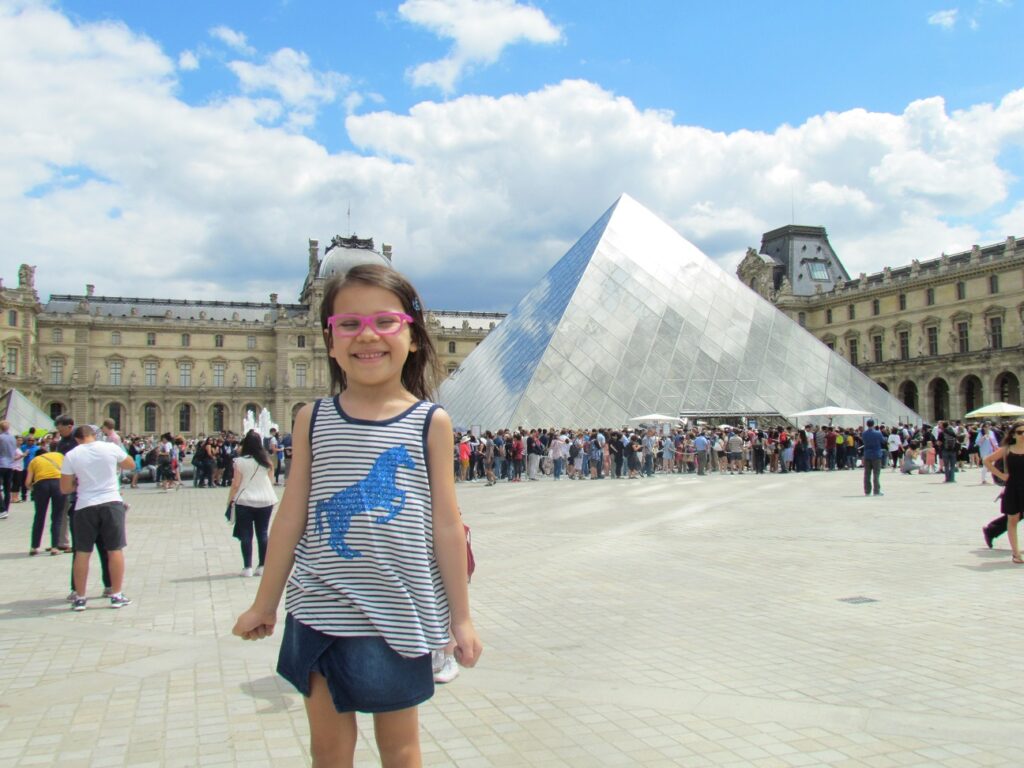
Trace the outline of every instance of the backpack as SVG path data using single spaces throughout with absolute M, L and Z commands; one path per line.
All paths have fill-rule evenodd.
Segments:
M 580 449 L 578 444 L 574 440 L 569 449 L 569 459 L 575 459 L 579 454 Z
M 943 432 L 943 450 L 949 452 L 955 451 L 959 448 L 957 437 L 955 433 L 951 431 Z

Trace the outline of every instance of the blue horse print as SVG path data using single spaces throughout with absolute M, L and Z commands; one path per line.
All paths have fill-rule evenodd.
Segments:
M 403 444 L 388 449 L 379 456 L 366 477 L 316 504 L 315 511 L 315 532 L 322 537 L 325 516 L 330 527 L 329 546 L 340 556 L 346 559 L 354 559 L 362 556 L 361 552 L 349 547 L 345 541 L 353 517 L 360 512 L 370 513 L 374 510 L 383 509 L 387 512 L 374 518 L 375 524 L 386 524 L 396 516 L 404 507 L 406 492 L 396 487 L 395 481 L 398 468 L 414 469 L 416 465 Z

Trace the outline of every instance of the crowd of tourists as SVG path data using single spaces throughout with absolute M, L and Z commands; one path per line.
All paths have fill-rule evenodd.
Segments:
M 456 432 L 453 465 L 457 482 L 537 481 L 544 477 L 573 479 L 636 479 L 663 474 L 756 474 L 850 470 L 861 465 L 864 427 L 849 428 L 808 424 L 801 428 L 780 426 L 767 429 L 725 425 L 667 429 L 639 428 L 575 430 L 551 428 L 486 431 L 481 434 Z M 990 425 L 967 426 L 958 421 L 918 426 L 903 424 L 879 427 L 886 443 L 886 463 L 895 471 L 926 474 L 970 466 L 982 468 L 982 459 L 997 446 L 1002 433 Z

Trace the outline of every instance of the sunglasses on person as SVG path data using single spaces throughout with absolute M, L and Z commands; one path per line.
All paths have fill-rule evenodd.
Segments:
M 371 315 L 362 315 L 351 313 L 343 313 L 330 316 L 327 321 L 327 325 L 335 336 L 346 337 L 355 337 L 362 333 L 363 329 L 369 327 L 378 335 L 385 336 L 397 334 L 402 328 L 405 323 L 412 324 L 415 320 L 406 313 L 385 311 L 375 313 Z

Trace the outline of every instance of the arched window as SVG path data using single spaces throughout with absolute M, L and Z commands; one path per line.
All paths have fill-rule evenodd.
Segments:
M 157 431 L 157 422 L 158 408 L 155 403 L 150 402 L 143 405 L 143 416 L 144 432 L 153 433 Z
M 54 420 L 65 412 L 65 408 L 62 402 L 54 402 L 50 404 L 49 409 L 50 418 Z
M 178 428 L 181 433 L 188 433 L 192 431 L 192 408 L 189 404 L 185 403 L 179 407 L 178 418 Z
M 217 433 L 225 431 L 225 423 L 226 409 L 224 405 L 220 403 L 217 403 L 212 406 L 211 413 L 211 422 L 212 432 Z
M 115 429 L 121 432 L 122 426 L 123 407 L 118 403 L 112 403 L 108 406 L 107 413 L 107 417 L 111 419 L 115 422 Z
M 456 352 L 456 342 L 452 341 L 448 341 L 448 353 L 451 354 L 455 354 Z

